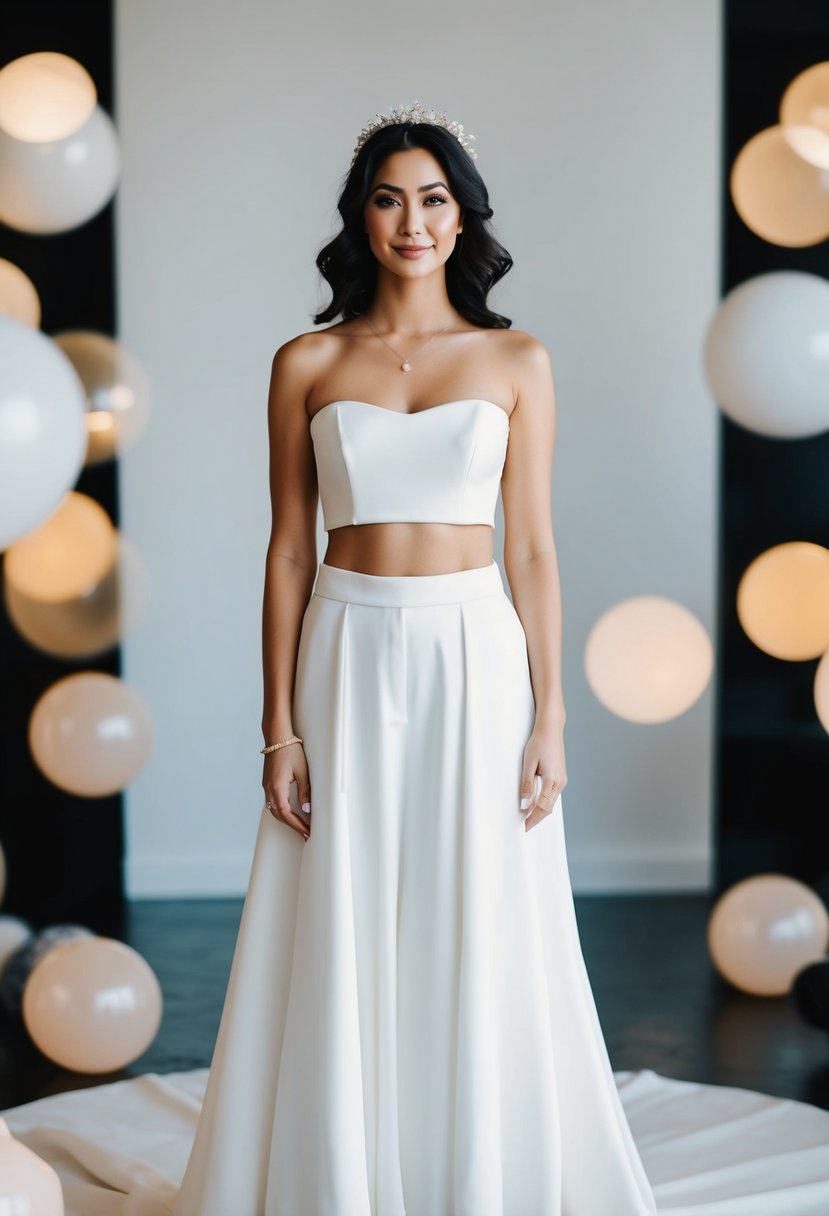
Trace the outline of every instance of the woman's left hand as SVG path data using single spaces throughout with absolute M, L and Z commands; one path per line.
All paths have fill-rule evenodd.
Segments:
M 563 727 L 543 728 L 536 725 L 524 749 L 521 790 L 521 810 L 526 809 L 525 831 L 529 830 L 550 814 L 559 796 L 567 784 L 563 734 Z M 535 778 L 536 772 L 541 779 L 540 790 L 537 797 L 532 802 L 533 790 L 539 785 Z

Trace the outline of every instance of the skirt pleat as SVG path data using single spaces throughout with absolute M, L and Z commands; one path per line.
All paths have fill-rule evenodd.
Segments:
M 549 816 L 527 833 L 519 805 L 523 752 L 535 715 L 525 633 L 495 564 L 436 576 L 374 576 L 322 564 L 302 622 L 294 695 L 294 727 L 304 742 L 311 783 L 311 833 L 306 842 L 263 807 L 247 895 L 200 1121 L 174 1212 L 180 1216 L 649 1216 L 656 1210 L 613 1076 L 579 943 L 564 843 L 561 796 Z

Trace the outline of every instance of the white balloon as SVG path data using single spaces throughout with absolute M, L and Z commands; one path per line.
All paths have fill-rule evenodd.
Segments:
M 759 275 L 737 286 L 721 301 L 705 337 L 704 362 L 708 385 L 724 413 L 746 429 L 777 438 L 798 438 L 812 436 L 829 429 L 829 284 L 821 276 L 786 270 Z
M 71 362 L 50 338 L 13 318 L 0 314 L 0 550 L 42 523 L 55 510 L 76 481 L 82 468 L 87 444 L 85 396 L 83 386 Z
M 22 919 L 11 915 L 0 915 L 0 972 L 8 960 L 19 948 L 33 938 L 34 934 L 30 925 Z
M 76 131 L 62 140 L 40 143 L 16 140 L 0 129 L 0 220 L 19 231 L 38 234 L 51 234 L 71 230 L 90 220 L 111 200 L 118 183 L 120 172 L 120 154 L 117 134 L 111 118 L 97 105 L 88 121 Z

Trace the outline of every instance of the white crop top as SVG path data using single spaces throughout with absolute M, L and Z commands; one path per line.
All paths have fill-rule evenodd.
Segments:
M 484 399 L 460 399 L 410 414 L 360 401 L 344 400 L 332 401 L 315 412 L 310 422 L 325 531 L 345 525 L 378 522 L 435 522 L 494 525 L 496 501 L 507 449 L 509 422 L 506 410 Z

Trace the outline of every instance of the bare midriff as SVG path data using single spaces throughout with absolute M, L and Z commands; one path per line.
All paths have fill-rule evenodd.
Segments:
M 327 564 L 365 573 L 386 576 L 417 575 L 445 573 L 490 565 L 493 559 L 493 529 L 485 524 L 389 522 L 342 526 L 330 531 L 323 561 Z

